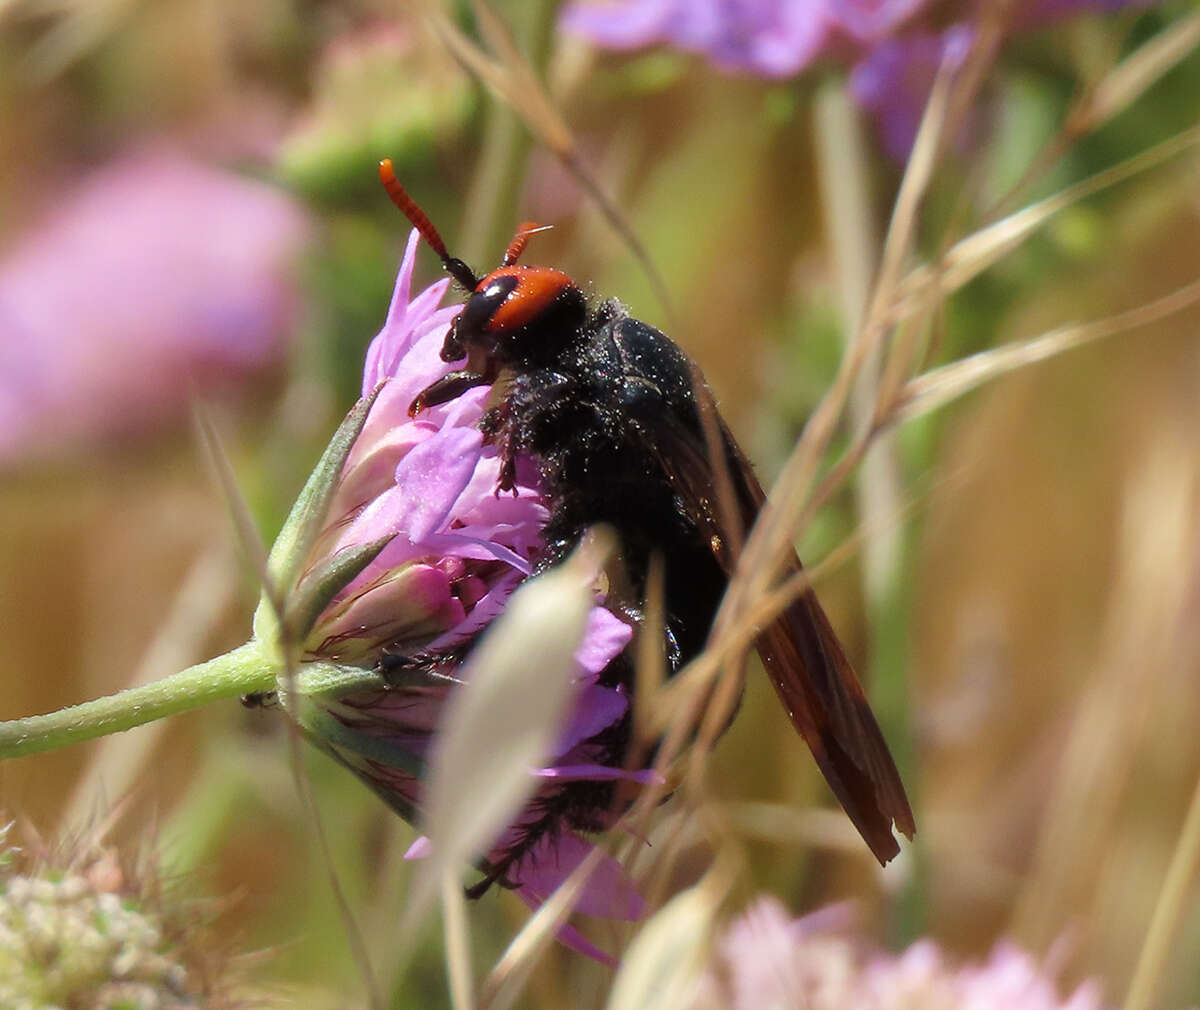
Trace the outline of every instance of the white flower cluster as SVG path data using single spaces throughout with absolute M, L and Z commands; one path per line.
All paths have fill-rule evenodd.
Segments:
M 59 878 L 14 875 L 0 882 L 0 1005 L 11 1010 L 44 1010 L 64 1006 L 85 1006 L 99 1010 L 165 1010 L 187 1003 L 187 971 L 174 959 L 157 921 L 121 894 L 99 889 L 84 876 L 73 874 Z

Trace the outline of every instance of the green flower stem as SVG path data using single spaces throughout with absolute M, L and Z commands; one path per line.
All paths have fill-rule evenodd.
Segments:
M 129 729 L 164 717 L 181 713 L 215 701 L 253 693 L 275 690 L 277 667 L 258 641 L 250 641 L 239 648 L 160 680 L 50 713 L 0 723 L 0 760 L 52 750 Z

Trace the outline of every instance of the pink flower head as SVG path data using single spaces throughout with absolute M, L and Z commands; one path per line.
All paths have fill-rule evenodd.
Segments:
M 718 965 L 702 979 L 689 1010 L 746 1010 L 767 1006 L 805 1007 L 809 1010 L 840 1010 L 851 1007 L 892 1010 L 920 1007 L 932 1010 L 1105 1010 L 1097 984 L 1086 982 L 1065 999 L 1059 996 L 1053 971 L 1010 943 L 1001 942 L 984 962 L 958 964 L 932 939 L 919 940 L 897 956 L 880 950 L 854 932 L 852 910 L 847 906 L 834 906 L 794 920 L 774 899 L 761 899 L 729 926 L 718 945 Z
M 573 3 L 564 10 L 563 26 L 601 46 L 619 49 L 631 49 L 666 43 L 689 51 L 706 53 L 720 68 L 779 77 L 791 76 L 820 56 L 831 43 L 830 23 L 810 3 L 748 2 L 729 2 L 725 0 L 607 0 L 597 3 Z
M 185 406 L 192 391 L 226 384 L 278 359 L 286 344 L 297 299 L 290 271 L 307 230 L 306 216 L 290 198 L 269 186 L 188 160 L 179 154 L 158 150 L 129 154 L 83 178 L 57 202 L 51 215 L 16 239 L 0 257 L 0 460 L 144 428 Z
M 663 44 L 705 54 L 723 70 L 773 77 L 791 77 L 824 58 L 859 52 L 895 32 L 929 5 L 929 0 L 597 0 L 577 0 L 564 10 L 563 26 L 606 48 L 628 49 Z
M 380 670 L 388 685 L 320 699 L 320 715 L 304 729 L 408 820 L 420 819 L 425 770 L 444 705 L 453 691 L 470 689 L 458 676 L 479 637 L 523 580 L 537 571 L 544 546 L 542 531 L 550 514 L 535 461 L 518 458 L 516 488 L 499 496 L 500 454 L 477 428 L 491 390 L 479 386 L 447 403 L 408 414 L 415 396 L 453 368 L 439 357 L 447 328 L 462 306 L 438 308 L 450 282 L 443 279 L 413 297 L 410 288 L 419 235 L 410 236 L 385 325 L 368 350 L 362 391 L 375 399 L 342 468 L 326 517 L 295 588 L 300 595 L 342 558 L 384 542 L 372 559 L 330 598 L 303 640 L 303 659 Z M 479 862 L 485 877 L 471 892 L 481 895 L 493 881 L 515 889 L 530 905 L 539 905 L 591 850 L 579 831 L 596 831 L 611 824 L 610 792 L 618 779 L 644 780 L 649 772 L 626 772 L 621 766 L 629 730 L 630 698 L 605 674 L 622 656 L 633 629 L 597 601 L 591 612 L 573 676 L 574 706 L 544 766 L 530 771 L 539 783 L 535 796 Z M 630 919 L 641 915 L 641 900 L 619 864 L 609 859 L 601 864 L 576 909 L 587 914 Z M 563 940 L 595 956 L 605 956 L 569 929 Z M 408 855 L 415 858 L 428 851 L 428 841 L 420 838 Z

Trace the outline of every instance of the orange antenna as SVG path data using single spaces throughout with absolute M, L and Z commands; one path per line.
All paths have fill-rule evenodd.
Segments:
M 396 177 L 391 159 L 386 157 L 379 162 L 379 178 L 392 201 L 418 231 L 433 250 L 441 259 L 446 270 L 469 291 L 476 287 L 477 281 L 473 272 L 463 261 L 450 256 L 440 235 L 425 213 L 407 192 Z
M 550 226 L 543 226 L 531 221 L 527 221 L 520 224 L 502 259 L 502 266 L 510 266 L 517 262 L 525 247 L 530 236 L 544 230 L 549 230 Z

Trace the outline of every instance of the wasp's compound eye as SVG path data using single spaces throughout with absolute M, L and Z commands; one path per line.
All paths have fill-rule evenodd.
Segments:
M 486 279 L 469 298 L 458 322 L 458 333 L 461 339 L 468 340 L 485 332 L 494 330 L 493 321 L 497 313 L 519 284 L 519 278 L 511 275 Z

